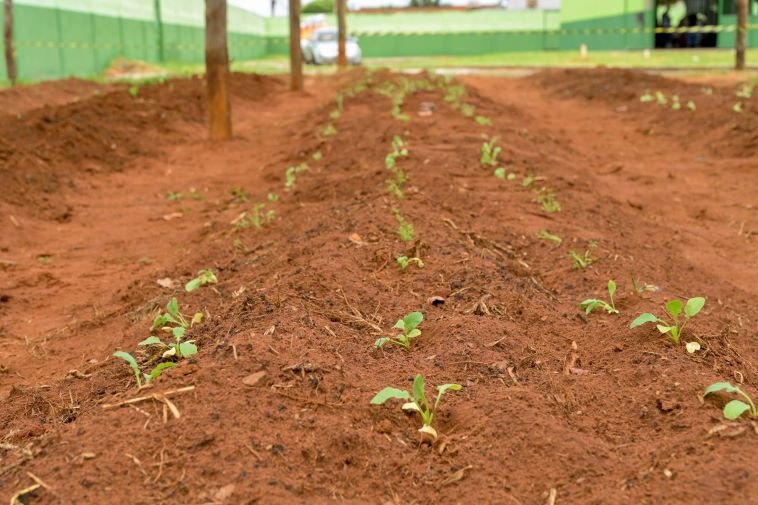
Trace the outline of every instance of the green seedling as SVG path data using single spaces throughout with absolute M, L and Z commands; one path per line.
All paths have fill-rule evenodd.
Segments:
M 232 203 L 245 203 L 249 201 L 249 197 L 243 189 L 235 187 L 228 190 L 228 191 L 234 198 Z
M 512 172 L 508 173 L 504 167 L 498 167 L 493 171 L 493 175 L 497 178 L 501 180 L 506 180 L 511 181 L 516 178 L 516 174 Z
M 732 108 L 733 112 L 738 113 L 742 113 L 743 111 L 743 107 L 741 102 L 738 102 L 734 104 Z
M 332 123 L 328 123 L 320 132 L 323 137 L 328 137 L 333 136 L 337 134 L 337 130 Z
M 474 116 L 475 111 L 475 107 L 474 106 L 469 104 L 463 103 L 460 107 L 460 111 L 463 116 L 468 118 Z
M 614 295 L 616 291 L 616 284 L 613 280 L 609 280 L 607 286 L 610 299 L 610 303 L 600 299 L 588 299 L 581 302 L 579 307 L 586 311 L 585 312 L 588 316 L 594 309 L 601 308 L 606 310 L 608 314 L 617 314 L 620 312 L 615 308 Z
M 202 286 L 209 284 L 214 284 L 218 282 L 216 275 L 212 271 L 207 269 L 203 269 L 198 272 L 198 276 L 186 283 L 185 287 L 185 291 L 191 292 L 197 289 Z
M 397 232 L 401 239 L 405 242 L 410 242 L 415 240 L 415 232 L 412 224 L 409 223 L 400 212 L 398 209 L 393 209 L 392 211 L 399 225 Z
M 672 110 L 680 110 L 681 108 L 681 104 L 678 95 L 673 95 L 672 98 Z
M 740 98 L 750 99 L 752 96 L 752 94 L 754 86 L 751 84 L 743 84 L 740 90 L 737 91 L 736 94 L 737 97 Z
M 189 321 L 180 311 L 177 299 L 174 296 L 168 303 L 166 307 L 166 312 L 158 315 L 154 320 L 150 330 L 162 329 L 164 331 L 170 332 L 173 327 L 181 327 L 187 329 L 201 322 L 203 318 L 203 314 L 199 312 L 195 314 Z
M 405 172 L 399 169 L 394 170 L 395 179 L 386 179 L 387 188 L 388 192 L 394 196 L 399 199 L 403 199 L 405 195 L 402 189 L 402 185 L 406 180 L 406 176 Z
M 320 161 L 322 158 L 322 154 L 320 150 L 318 150 L 312 154 L 312 159 L 315 161 Z
M 704 398 L 711 394 L 718 392 L 735 393 L 743 397 L 746 401 L 735 399 L 728 402 L 723 409 L 723 416 L 729 420 L 734 420 L 746 413 L 753 418 L 758 418 L 758 409 L 750 396 L 739 388 L 728 382 L 717 382 L 707 387 L 704 393 Z
M 522 180 L 522 187 L 527 188 L 528 188 L 533 184 L 535 177 L 531 174 L 527 174 L 529 175 L 524 176 Z
M 137 84 L 130 86 L 128 90 L 129 93 L 132 98 L 137 98 L 139 94 L 140 88 Z
M 281 197 L 277 194 L 272 192 L 269 192 L 267 195 L 267 200 L 270 202 L 275 202 L 279 200 L 280 198 Z
M 445 102 L 453 104 L 461 102 L 465 95 L 465 88 L 461 85 L 453 85 L 448 87 L 444 99 Z
M 687 106 L 688 110 L 693 111 L 695 111 L 697 107 L 696 106 L 695 101 L 694 103 L 691 99 L 687 102 Z
M 420 258 L 416 257 L 399 256 L 395 259 L 403 271 L 407 269 L 411 264 L 415 264 L 419 268 L 424 268 L 424 263 Z
M 168 192 L 166 195 L 166 199 L 170 201 L 181 201 L 184 197 L 183 193 L 179 192 Z
M 423 320 L 423 314 L 420 312 L 412 312 L 407 314 L 394 325 L 394 328 L 402 330 L 402 333 L 392 337 L 383 337 L 376 340 L 375 347 L 379 348 L 383 347 L 386 343 L 392 343 L 408 349 L 410 347 L 411 341 L 421 335 L 421 330 L 417 329 Z
M 536 202 L 540 204 L 545 212 L 552 213 L 556 212 L 561 211 L 562 208 L 560 202 L 556 198 L 553 190 L 549 188 L 542 187 L 537 191 Z
M 656 95 L 655 93 L 657 103 L 660 105 L 666 105 L 668 101 L 665 95 L 660 91 L 656 91 Z
M 651 102 L 655 99 L 652 94 L 650 94 L 649 90 L 646 90 L 644 94 L 640 96 L 640 102 L 644 103 Z
M 340 118 L 342 113 L 343 112 L 339 109 L 335 109 L 331 111 L 329 115 L 331 119 L 336 120 Z
M 398 157 L 407 157 L 408 155 L 407 143 L 400 136 L 394 135 L 392 142 L 393 153 Z
M 673 322 L 669 322 L 659 318 L 651 313 L 644 313 L 640 315 L 631 322 L 630 328 L 635 328 L 647 323 L 655 323 L 658 330 L 663 334 L 669 333 L 674 343 L 679 343 L 684 329 L 689 320 L 700 312 L 705 304 L 705 298 L 701 297 L 695 297 L 687 300 L 686 304 L 678 299 L 673 299 L 666 303 L 666 310 L 672 318 Z M 680 321 L 680 315 L 684 315 L 684 319 Z
M 287 190 L 291 189 L 294 185 L 296 181 L 297 175 L 308 170 L 308 165 L 304 162 L 298 165 L 294 166 L 288 167 L 285 172 L 285 183 L 284 185 Z
M 484 116 L 480 115 L 476 115 L 474 119 L 477 124 L 483 126 L 489 126 L 493 123 L 492 122 L 489 117 Z
M 573 260 L 573 269 L 583 269 L 587 267 L 591 264 L 595 262 L 595 258 L 592 257 L 592 251 L 597 247 L 597 243 L 594 241 L 590 241 L 588 247 L 585 251 L 583 255 L 576 252 L 572 250 L 568 252 L 569 257 Z
M 174 342 L 164 343 L 158 336 L 151 336 L 144 340 L 138 343 L 139 346 L 150 346 L 154 345 L 166 350 L 162 354 L 162 358 L 174 357 L 179 358 L 188 357 L 197 354 L 197 348 L 193 340 L 184 340 L 186 328 L 181 326 L 177 326 L 169 329 L 174 338 Z
M 485 141 L 482 145 L 481 149 L 480 162 L 482 165 L 494 167 L 498 165 L 498 157 L 502 149 L 496 145 L 499 137 L 495 136 L 488 141 Z
M 425 392 L 425 381 L 422 375 L 418 374 L 415 378 L 413 384 L 412 392 L 389 387 L 385 388 L 377 393 L 372 399 L 370 403 L 373 405 L 381 405 L 390 399 L 398 399 L 407 401 L 402 406 L 402 410 L 408 410 L 418 412 L 422 419 L 422 426 L 419 431 L 430 436 L 435 439 L 437 438 L 437 432 L 432 426 L 434 415 L 440 403 L 442 397 L 448 390 L 453 391 L 458 391 L 462 389 L 462 386 L 458 384 L 445 384 L 436 386 L 437 396 L 433 405 L 429 404 Z
M 160 363 L 153 368 L 150 373 L 143 373 L 135 359 L 131 354 L 123 351 L 117 351 L 112 355 L 115 357 L 121 358 L 129 365 L 133 372 L 139 389 L 150 384 L 161 375 L 163 371 L 176 365 L 174 362 L 168 362 Z
M 258 203 L 252 206 L 250 211 L 245 212 L 233 222 L 238 229 L 244 229 L 252 226 L 257 229 L 260 229 L 274 220 L 276 216 L 274 209 L 265 210 L 265 203 Z
M 713 89 L 710 87 L 705 87 L 700 90 L 706 95 L 712 95 L 713 93 Z
M 554 242 L 557 245 L 561 245 L 562 240 L 559 236 L 552 234 L 546 229 L 542 229 L 537 232 L 537 238 Z

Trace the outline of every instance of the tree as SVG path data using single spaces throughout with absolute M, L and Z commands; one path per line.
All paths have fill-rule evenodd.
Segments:
M 346 0 L 336 0 L 338 28 L 338 56 L 337 61 L 338 67 L 343 68 L 347 67 L 348 64 L 346 52 L 346 39 L 347 35 L 346 20 Z
M 736 70 L 744 70 L 745 66 L 745 53 L 747 33 L 748 5 L 748 0 L 737 0 L 737 20 L 736 43 L 736 59 L 735 66 Z
M 335 5 L 334 0 L 315 0 L 307 4 L 302 7 L 301 12 L 305 14 L 326 13 L 333 13 L 335 9 Z
M 232 137 L 230 102 L 228 91 L 229 69 L 227 38 L 227 0 L 206 0 L 206 19 L 205 42 L 206 75 L 207 83 L 210 139 L 215 140 L 226 140 Z
M 7 76 L 12 86 L 16 84 L 17 76 L 17 72 L 14 47 L 13 42 L 13 7 L 12 0 L 4 0 L 4 37 L 5 57 Z
M 300 0 L 290 0 L 289 5 L 290 38 L 289 42 L 290 64 L 290 88 L 294 91 L 299 91 L 303 89 L 302 58 L 300 35 Z

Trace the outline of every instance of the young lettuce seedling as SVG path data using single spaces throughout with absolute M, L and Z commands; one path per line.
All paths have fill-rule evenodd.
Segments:
M 161 357 L 165 358 L 175 356 L 178 358 L 188 357 L 197 354 L 197 347 L 192 340 L 184 341 L 184 337 L 186 328 L 179 326 L 169 329 L 175 340 L 174 342 L 165 343 L 155 336 L 151 336 L 144 340 L 138 343 L 139 346 L 144 346 L 155 345 L 165 349 Z
M 483 165 L 493 167 L 497 166 L 498 162 L 498 157 L 502 149 L 496 145 L 499 137 L 495 136 L 490 139 L 490 140 L 483 143 L 481 148 L 480 163 Z
M 408 349 L 410 347 L 411 341 L 421 335 L 421 330 L 417 329 L 423 320 L 423 314 L 420 312 L 412 312 L 407 314 L 395 324 L 394 328 L 402 330 L 402 333 L 393 337 L 383 337 L 376 340 L 375 347 L 379 348 L 383 347 L 386 343 L 392 343 Z
M 554 191 L 552 189 L 543 187 L 537 191 L 536 202 L 540 204 L 545 212 L 552 213 L 556 212 L 561 211 L 562 208 L 560 202 L 556 199 Z
M 413 387 L 411 392 L 390 387 L 385 388 L 377 393 L 372 399 L 370 403 L 373 405 L 381 405 L 390 399 L 398 399 L 407 401 L 402 406 L 402 410 L 409 410 L 418 412 L 422 419 L 422 426 L 418 431 L 428 435 L 435 439 L 437 438 L 437 432 L 432 426 L 433 419 L 442 397 L 448 390 L 453 391 L 458 391 L 462 389 L 461 384 L 443 384 L 436 387 L 438 393 L 434 404 L 430 404 L 427 399 L 425 392 L 425 381 L 422 375 L 417 374 L 413 383 Z
M 597 247 L 597 243 L 594 241 L 590 241 L 587 250 L 582 255 L 573 250 L 569 251 L 569 256 L 573 261 L 573 269 L 583 269 L 587 267 L 596 261 L 591 255 L 593 250 Z
M 483 126 L 488 126 L 492 124 L 492 123 L 489 117 L 481 115 L 477 115 L 474 119 L 477 124 Z
M 558 236 L 551 233 L 545 229 L 540 229 L 537 234 L 537 238 L 554 242 L 557 245 L 561 245 L 562 239 Z
M 665 306 L 667 311 L 672 318 L 674 322 L 669 322 L 659 318 L 651 313 L 644 313 L 640 315 L 631 322 L 630 328 L 635 328 L 647 323 L 655 323 L 658 330 L 663 334 L 669 333 L 674 343 L 679 343 L 682 334 L 687 322 L 701 311 L 705 304 L 705 298 L 701 297 L 687 299 L 686 305 L 680 299 L 674 299 L 667 302 Z M 680 322 L 680 315 L 682 315 L 682 309 L 684 309 L 684 320 Z
M 739 388 L 728 382 L 717 382 L 709 386 L 704 393 L 704 398 L 710 394 L 722 391 L 729 393 L 736 393 L 746 399 L 747 403 L 743 401 L 735 399 L 728 402 L 723 409 L 723 414 L 726 419 L 733 420 L 739 418 L 742 414 L 746 413 L 753 418 L 758 418 L 758 409 L 750 396 Z
M 180 311 L 177 299 L 174 297 L 168 302 L 165 313 L 157 315 L 151 327 L 151 330 L 159 329 L 164 329 L 164 331 L 171 331 L 171 326 L 179 326 L 186 329 L 195 325 L 201 322 L 203 318 L 203 314 L 199 312 L 195 314 L 189 322 L 186 318 Z
M 122 351 L 117 351 L 112 355 L 115 357 L 121 358 L 129 365 L 133 372 L 139 389 L 150 384 L 161 375 L 164 370 L 175 366 L 175 363 L 169 362 L 160 363 L 154 367 L 149 374 L 142 372 L 134 357 L 130 354 Z M 142 380 L 143 376 L 144 378 L 144 386 Z
M 609 280 L 607 286 L 610 299 L 610 304 L 600 299 L 588 299 L 581 302 L 579 307 L 586 311 L 585 312 L 588 316 L 595 308 L 601 308 L 606 310 L 608 314 L 617 314 L 620 312 L 615 308 L 614 295 L 616 291 L 616 284 L 613 280 Z
M 203 269 L 198 272 L 198 276 L 186 283 L 185 287 L 185 291 L 191 292 L 197 289 L 202 286 L 209 284 L 216 284 L 218 281 L 216 276 L 211 270 L 207 269 Z
M 412 224 L 406 221 L 404 217 L 398 209 L 392 209 L 393 213 L 399 225 L 397 232 L 401 239 L 405 242 L 410 242 L 415 240 L 415 232 Z
M 420 258 L 416 257 L 399 256 L 396 260 L 398 264 L 402 270 L 406 270 L 411 264 L 415 264 L 419 268 L 424 268 L 424 263 Z

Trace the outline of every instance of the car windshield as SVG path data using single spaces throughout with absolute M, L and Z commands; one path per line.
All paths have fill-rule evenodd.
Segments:
M 330 31 L 328 32 L 321 32 L 316 34 L 316 41 L 321 42 L 332 42 L 337 40 L 337 32 L 334 32 Z

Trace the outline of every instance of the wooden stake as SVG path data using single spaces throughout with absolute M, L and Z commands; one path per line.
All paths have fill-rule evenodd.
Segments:
M 206 0 L 206 43 L 205 47 L 206 67 L 206 74 L 208 94 L 209 127 L 211 140 L 227 140 L 232 138 L 232 132 L 230 102 L 228 91 L 229 69 L 227 41 L 227 0 Z
M 290 37 L 289 43 L 290 61 L 290 88 L 294 91 L 301 91 L 303 88 L 303 81 L 302 58 L 301 45 L 300 22 L 300 0 L 290 0 L 289 5 Z
M 744 70 L 745 66 L 745 53 L 747 33 L 748 5 L 748 0 L 737 0 L 737 20 L 736 43 L 736 62 L 735 66 L 736 70 Z
M 12 0 L 4 0 L 4 40 L 5 56 L 6 70 L 8 79 L 12 85 L 16 85 L 17 75 L 17 71 L 14 46 L 13 43 L 13 4 Z
M 348 63 L 346 52 L 346 39 L 347 35 L 346 20 L 346 0 L 336 0 L 336 4 L 338 27 L 338 56 L 337 61 L 338 67 L 343 68 L 347 67 Z

